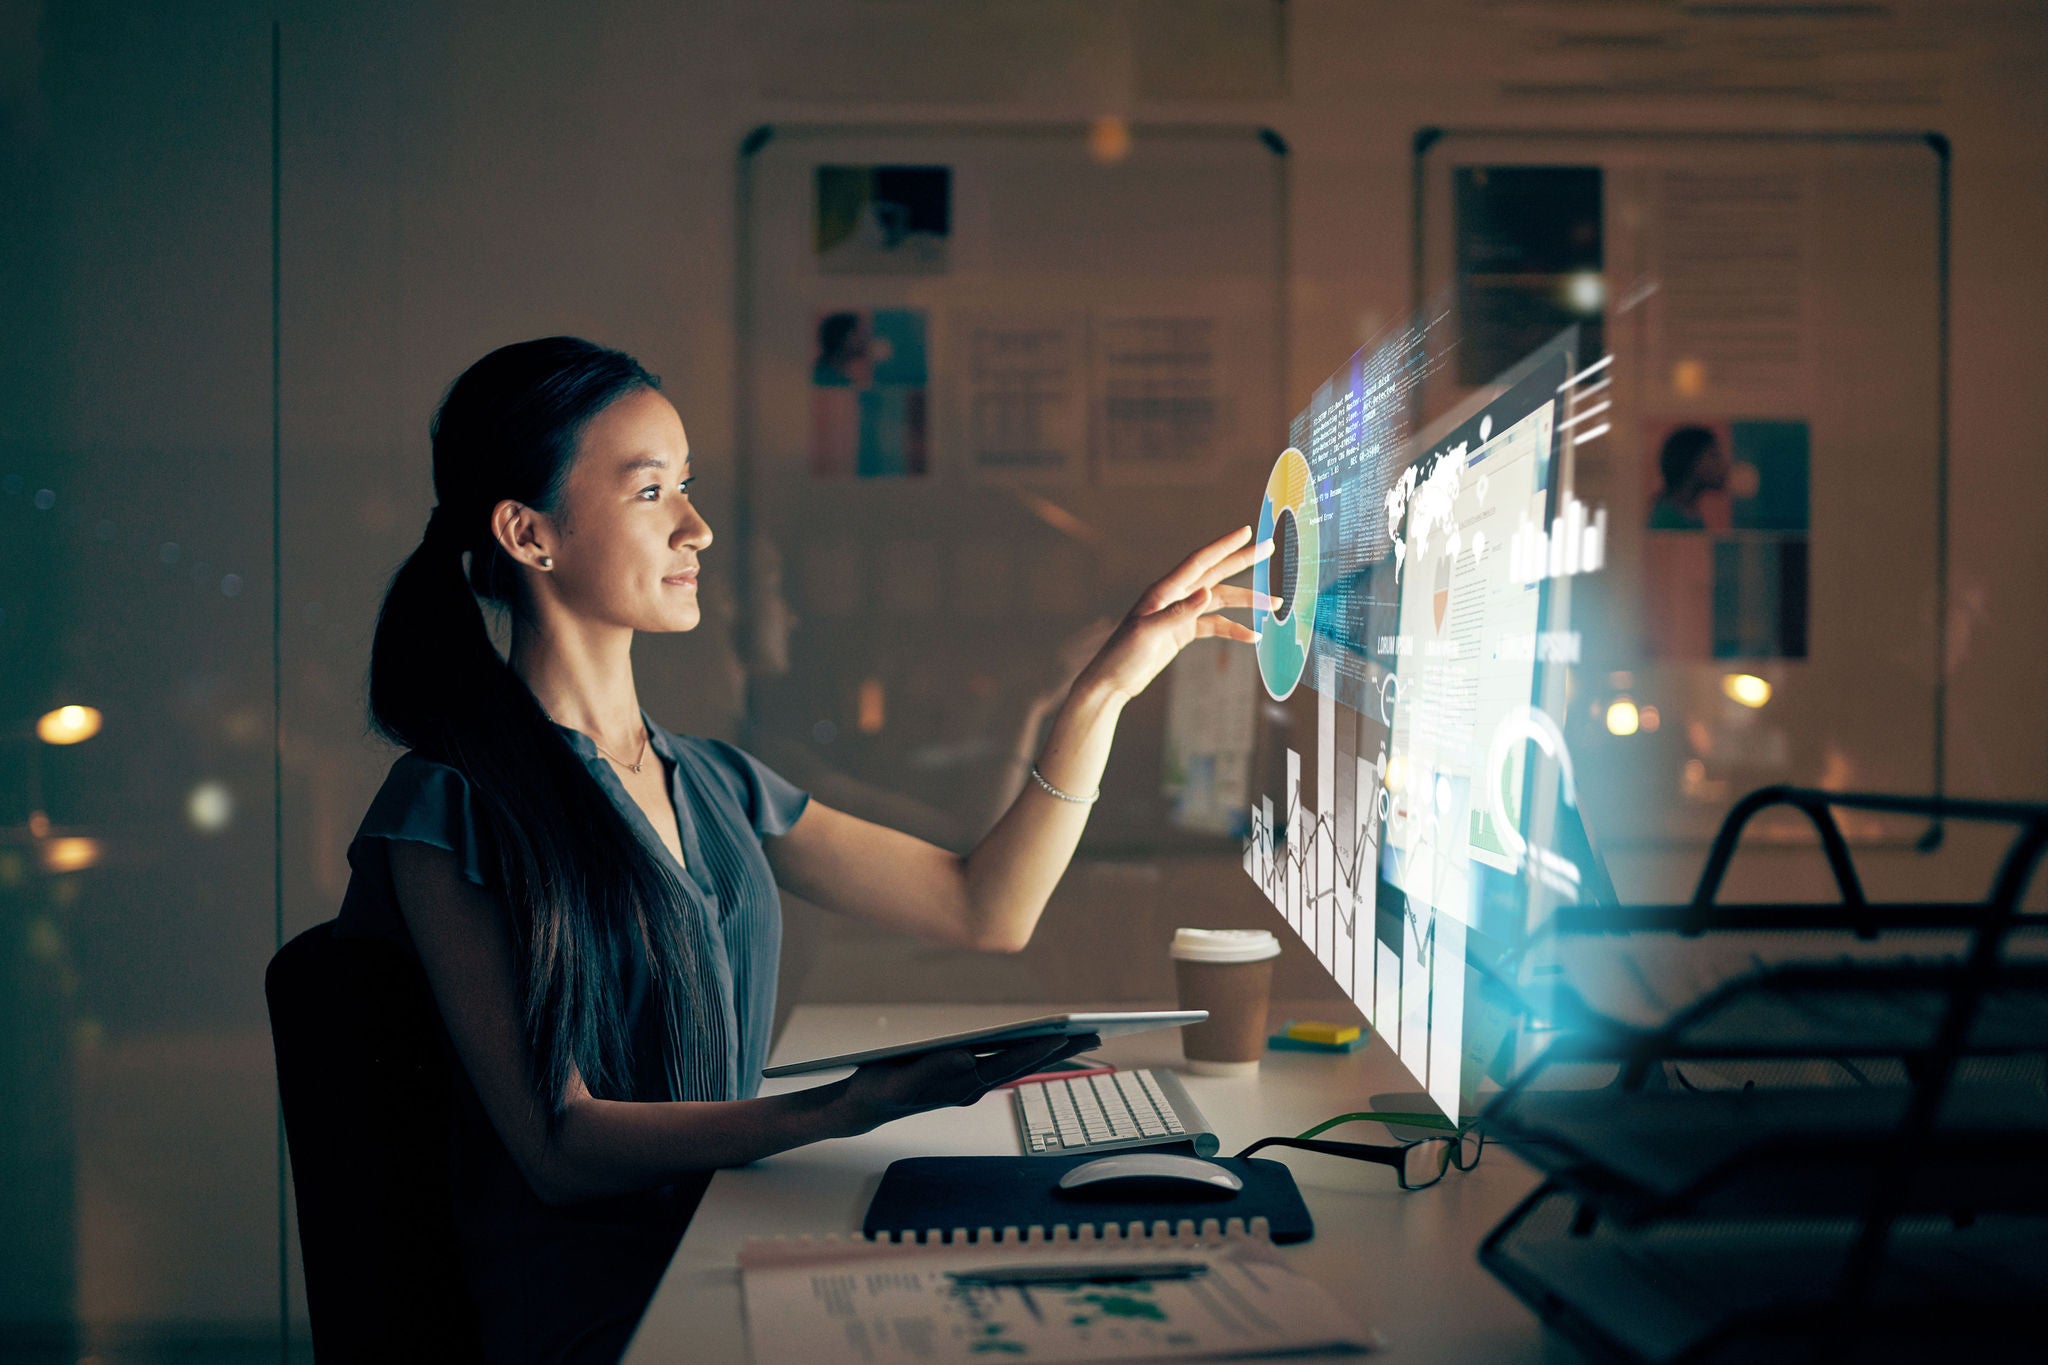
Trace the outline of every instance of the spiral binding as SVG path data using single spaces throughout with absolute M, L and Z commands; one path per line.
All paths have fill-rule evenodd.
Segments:
M 1128 1248 L 1197 1248 L 1247 1242 L 1270 1244 L 1270 1221 L 1261 1215 L 1248 1221 L 1240 1218 L 1146 1222 L 1042 1226 L 962 1227 L 879 1235 L 871 1239 L 858 1235 L 801 1236 L 751 1240 L 742 1247 L 738 1258 L 742 1268 L 823 1257 L 847 1258 L 900 1253 L 904 1248 L 951 1246 Z

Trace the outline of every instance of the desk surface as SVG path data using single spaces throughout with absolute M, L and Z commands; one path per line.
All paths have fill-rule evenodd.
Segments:
M 1562 1354 L 1531 1314 L 1476 1262 L 1478 1243 L 1537 1182 L 1532 1171 L 1491 1145 L 1477 1170 L 1451 1173 L 1431 1190 L 1403 1193 L 1385 1167 L 1268 1148 L 1291 1167 L 1317 1225 L 1312 1242 L 1279 1249 L 1292 1266 L 1326 1285 L 1387 1343 L 1387 1360 L 1503 1363 L 1557 1360 Z M 819 1143 L 716 1174 L 624 1358 L 631 1365 L 673 1361 L 738 1362 L 747 1360 L 736 1255 L 750 1237 L 856 1233 L 885 1166 L 908 1156 L 1013 1154 L 1019 1151 L 1009 1092 L 999 1090 L 971 1107 L 938 1110 L 889 1124 L 859 1137 Z M 1229 1154 L 1261 1136 L 1295 1133 L 1347 1109 L 1363 1108 L 1370 1095 L 1416 1088 L 1383 1042 L 1351 1054 L 1269 1053 L 1256 1078 L 1181 1077 Z M 793 1013 L 771 1060 L 796 1060 L 1004 1022 L 1068 1006 L 893 1005 L 800 1007 Z M 1100 1054 L 1123 1068 L 1179 1064 L 1178 1032 L 1165 1030 L 1108 1040 Z M 808 1075 L 764 1083 L 764 1094 L 806 1088 L 822 1078 Z

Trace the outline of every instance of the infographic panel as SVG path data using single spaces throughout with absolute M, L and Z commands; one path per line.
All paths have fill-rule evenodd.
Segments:
M 1408 700 L 1393 719 L 1387 856 L 1391 879 L 1407 890 L 1411 910 L 1442 910 L 1469 926 L 1474 909 L 1469 866 L 1475 857 L 1508 871 L 1480 772 L 1485 747 L 1505 717 L 1525 711 L 1531 702 L 1532 670 L 1521 649 L 1500 647 L 1536 634 L 1539 594 L 1509 571 L 1516 529 L 1543 518 L 1545 496 L 1542 480 L 1554 433 L 1556 401 L 1549 399 L 1499 433 L 1484 419 L 1478 449 L 1454 446 L 1435 458 L 1420 481 L 1412 465 L 1387 495 L 1397 521 L 1405 514 L 1406 534 L 1395 545 L 1401 628 L 1391 643 Z
M 1259 528 L 1277 547 L 1256 588 L 1278 599 L 1258 620 L 1262 681 L 1286 742 L 1279 792 L 1254 801 L 1244 868 L 1437 1106 L 1454 1117 L 1470 1109 L 1482 1076 L 1498 1077 L 1531 1010 L 1524 948 L 1556 906 L 1583 898 L 1591 846 L 1569 834 L 1577 795 L 1558 709 L 1579 645 L 1565 622 L 1563 581 L 1605 566 L 1606 512 L 1572 496 L 1566 470 L 1579 393 L 1592 373 L 1576 370 L 1575 336 L 1562 336 L 1428 432 L 1403 437 L 1413 385 L 1429 350 L 1418 332 L 1388 342 L 1396 354 L 1354 357 L 1299 419 L 1269 481 Z M 1305 682 L 1314 699 L 1280 707 Z

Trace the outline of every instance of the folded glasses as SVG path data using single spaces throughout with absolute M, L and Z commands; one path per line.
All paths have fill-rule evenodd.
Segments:
M 1440 1182 L 1451 1167 L 1465 1172 L 1475 1168 L 1484 1152 L 1485 1138 L 1472 1119 L 1456 1124 L 1440 1115 L 1373 1111 L 1340 1115 L 1315 1126 L 1296 1137 L 1269 1137 L 1260 1139 L 1236 1154 L 1241 1159 L 1268 1147 L 1288 1148 L 1386 1165 L 1394 1169 L 1400 1189 L 1419 1190 Z M 1320 1134 L 1346 1123 L 1371 1122 L 1385 1125 L 1395 1141 L 1390 1144 L 1355 1142 L 1319 1138 Z

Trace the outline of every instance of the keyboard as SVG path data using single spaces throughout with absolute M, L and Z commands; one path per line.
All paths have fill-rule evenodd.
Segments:
M 1173 1072 L 1143 1069 L 1070 1079 L 1054 1079 L 1014 1087 L 1017 1120 L 1025 1154 L 1068 1155 L 1191 1141 L 1200 1156 L 1214 1155 L 1220 1142 Z

